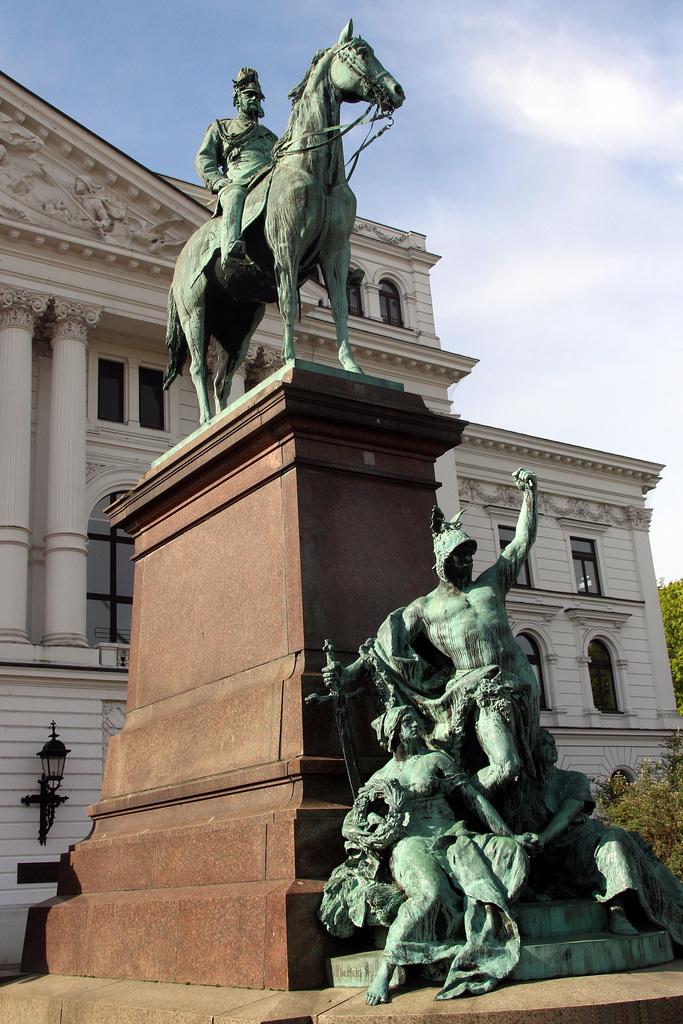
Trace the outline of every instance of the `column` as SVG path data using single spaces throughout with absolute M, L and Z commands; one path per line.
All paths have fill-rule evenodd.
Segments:
M 85 507 L 86 403 L 86 358 L 88 333 L 98 322 L 101 310 L 58 299 L 55 306 L 55 321 L 52 327 L 53 366 L 52 370 L 48 464 L 47 529 L 45 539 L 45 631 L 43 645 L 86 646 L 87 511 Z
M 0 286 L 0 581 L 0 641 L 27 643 L 29 639 L 27 627 L 28 560 L 30 542 L 31 394 L 32 343 L 36 322 L 47 306 L 47 297 L 28 292 Z

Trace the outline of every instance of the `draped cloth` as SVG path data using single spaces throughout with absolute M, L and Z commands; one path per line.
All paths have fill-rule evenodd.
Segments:
M 412 703 L 433 726 L 427 737 L 431 743 L 449 751 L 459 768 L 464 768 L 462 746 L 468 720 L 475 720 L 478 707 L 490 707 L 499 714 L 511 732 L 526 772 L 531 776 L 536 775 L 532 754 L 537 738 L 539 718 L 539 702 L 537 686 L 531 668 L 523 675 L 507 670 L 496 664 L 486 664 L 470 670 L 456 670 L 450 660 L 433 646 L 421 633 L 415 638 L 406 631 L 402 607 L 389 614 L 375 636 L 360 646 L 359 653 L 372 675 L 385 705 Z M 521 664 L 527 668 L 526 659 Z
M 428 979 L 444 982 L 438 999 L 488 992 L 512 971 L 520 956 L 520 937 L 509 908 L 526 882 L 530 861 L 520 845 L 512 839 L 472 832 L 454 814 L 443 796 L 408 800 L 406 791 L 395 778 L 383 777 L 381 769 L 361 791 L 343 826 L 348 860 L 335 869 L 325 887 L 319 918 L 334 936 L 347 937 L 366 924 L 390 926 L 384 954 L 392 964 L 421 964 Z M 402 887 L 416 867 L 437 884 L 438 900 L 431 902 L 407 894 Z M 379 803 L 386 809 L 384 814 L 376 813 Z

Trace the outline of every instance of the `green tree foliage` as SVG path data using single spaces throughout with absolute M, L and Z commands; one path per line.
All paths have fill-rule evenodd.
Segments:
M 683 712 L 683 579 L 678 579 L 665 584 L 663 580 L 659 581 L 658 589 L 675 695 L 679 711 Z
M 665 750 L 660 762 L 645 761 L 641 763 L 637 780 L 631 783 L 619 776 L 598 785 L 598 812 L 602 818 L 629 831 L 636 831 L 653 846 L 653 850 L 673 873 L 683 881 L 683 737 L 679 730 L 664 741 Z

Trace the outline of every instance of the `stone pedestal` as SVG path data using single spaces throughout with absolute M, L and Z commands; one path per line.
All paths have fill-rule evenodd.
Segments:
M 323 643 L 329 636 L 342 660 L 354 658 L 358 646 L 392 609 L 433 588 L 430 512 L 435 500 L 434 460 L 459 442 L 464 422 L 428 412 L 421 398 L 344 372 L 319 372 L 300 363 L 281 371 L 154 465 L 138 486 L 112 507 L 112 521 L 134 535 L 136 567 L 127 716 L 123 731 L 110 740 L 101 801 L 90 809 L 94 832 L 63 858 L 58 897 L 30 910 L 23 969 L 42 972 L 282 989 L 312 988 L 325 983 L 325 957 L 335 950 L 315 915 L 326 876 L 344 858 L 339 827 L 351 799 L 330 705 L 305 705 L 305 695 L 322 687 Z M 356 737 L 367 773 L 384 761 L 368 726 L 374 711 L 369 696 L 354 709 Z

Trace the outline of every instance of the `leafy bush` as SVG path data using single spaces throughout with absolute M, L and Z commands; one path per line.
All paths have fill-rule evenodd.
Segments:
M 659 597 L 675 695 L 679 711 L 683 712 L 683 579 L 671 581 L 667 585 L 662 578 L 658 585 Z
M 600 817 L 629 831 L 635 831 L 652 844 L 655 853 L 677 877 L 683 881 L 683 735 L 678 731 L 664 740 L 664 752 L 660 761 L 642 761 L 637 779 L 631 783 L 621 776 L 598 783 L 597 805 Z

